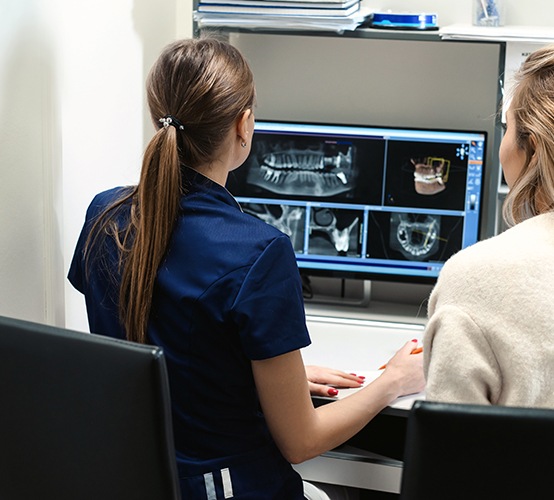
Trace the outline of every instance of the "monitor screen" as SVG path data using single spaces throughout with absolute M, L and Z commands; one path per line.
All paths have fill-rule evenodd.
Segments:
M 310 275 L 432 283 L 446 260 L 457 251 L 478 241 L 482 207 L 482 189 L 487 133 L 476 131 L 439 130 L 272 121 L 256 121 L 251 154 L 242 166 L 230 174 L 227 186 L 245 211 L 277 227 L 291 238 L 300 272 Z

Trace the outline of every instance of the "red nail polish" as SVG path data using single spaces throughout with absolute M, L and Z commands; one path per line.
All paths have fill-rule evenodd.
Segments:
M 419 341 L 416 339 L 412 339 L 412 342 L 416 343 Z
M 363 376 L 359 376 L 357 377 L 363 380 L 365 380 L 366 377 L 362 375 Z
M 336 396 L 338 394 L 338 390 L 334 388 L 329 388 L 328 390 L 328 394 L 331 396 Z

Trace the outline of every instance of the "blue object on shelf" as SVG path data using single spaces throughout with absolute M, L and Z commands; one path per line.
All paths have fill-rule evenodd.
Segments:
M 437 14 L 433 13 L 402 13 L 380 12 L 375 12 L 370 17 L 369 22 L 369 26 L 374 28 L 391 29 L 416 30 L 438 30 L 437 19 Z

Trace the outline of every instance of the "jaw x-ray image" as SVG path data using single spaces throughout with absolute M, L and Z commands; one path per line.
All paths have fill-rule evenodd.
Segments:
M 349 137 L 280 133 L 267 133 L 263 131 L 255 131 L 250 154 L 243 165 L 230 173 L 226 186 L 231 193 L 237 197 L 308 202 L 350 203 L 355 204 L 381 204 L 383 194 L 383 169 L 385 150 L 385 142 L 382 138 L 368 139 Z
M 314 138 L 298 136 L 274 139 L 269 136 L 260 136 L 253 143 L 253 150 L 245 167 L 248 169 L 246 183 L 280 195 L 303 197 L 330 197 L 342 194 L 354 189 L 357 174 L 354 164 L 355 146 L 348 142 L 341 144 L 327 142 L 320 138 Z
M 391 218 L 389 243 L 391 249 L 399 251 L 407 260 L 425 260 L 433 257 L 439 248 L 441 216 L 437 215 L 421 214 L 392 213 Z
M 320 255 L 351 256 L 361 256 L 360 243 L 360 234 L 363 217 L 363 211 L 341 209 L 321 208 L 312 208 L 310 212 L 309 235 L 308 253 Z
M 379 213 L 375 212 L 370 215 L 367 253 L 367 257 L 387 259 L 396 259 L 414 261 L 427 261 L 442 262 L 455 253 L 461 247 L 463 226 L 463 218 L 459 216 L 453 216 L 407 212 L 385 212 Z

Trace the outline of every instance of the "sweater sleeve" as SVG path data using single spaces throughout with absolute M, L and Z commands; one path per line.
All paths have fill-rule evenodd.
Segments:
M 469 314 L 459 307 L 452 305 L 443 305 L 434 311 L 429 321 L 424 337 L 424 367 L 427 380 L 426 395 L 427 400 L 456 403 L 495 404 L 498 400 L 501 390 L 501 378 L 499 366 L 485 335 Z

